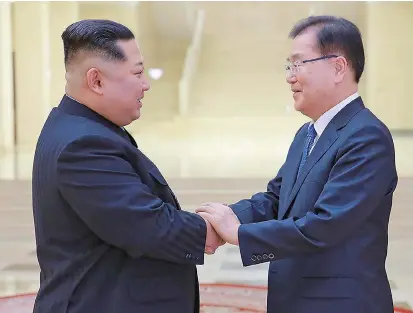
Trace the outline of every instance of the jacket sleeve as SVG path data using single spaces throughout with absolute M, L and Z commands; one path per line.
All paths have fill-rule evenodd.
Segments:
M 90 229 L 104 241 L 125 251 L 132 257 L 137 258 L 147 256 L 176 263 L 188 264 L 203 264 L 206 235 L 206 223 L 198 214 L 178 210 L 155 195 L 151 191 L 142 181 L 129 162 L 125 160 L 118 144 L 110 139 L 97 136 L 87 136 L 71 143 L 60 154 L 57 165 L 58 187 L 62 196 Z
M 230 206 L 242 224 L 256 223 L 268 220 L 272 220 L 277 218 L 279 205 L 280 193 L 283 177 L 283 175 L 289 175 L 289 173 L 285 173 L 285 162 L 278 172 L 275 178 L 269 181 L 267 185 L 267 191 L 254 194 L 250 199 L 244 199 L 231 205 Z M 299 128 L 295 135 L 294 141 L 302 130 L 309 123 L 306 123 Z M 288 153 L 289 155 L 291 152 L 291 146 Z
M 278 210 L 279 202 L 280 189 L 282 181 L 282 167 L 276 177 L 269 182 L 267 186 L 267 191 L 254 194 L 250 199 L 244 199 L 234 204 L 229 205 L 242 223 L 248 224 L 249 223 L 255 223 L 263 221 L 272 219 L 276 219 Z
M 394 146 L 390 136 L 384 133 L 383 129 L 376 126 L 366 127 L 348 138 L 349 143 L 339 149 L 336 162 L 332 167 L 329 178 L 313 208 L 308 208 L 306 215 L 301 218 L 292 217 L 285 220 L 272 220 L 254 224 L 242 224 L 238 231 L 241 256 L 244 266 L 321 251 L 339 244 L 351 236 L 357 228 L 363 227 L 364 223 L 375 214 L 375 209 L 384 201 L 391 203 L 390 199 L 397 185 Z M 258 257 L 256 255 L 271 255 L 271 258 Z

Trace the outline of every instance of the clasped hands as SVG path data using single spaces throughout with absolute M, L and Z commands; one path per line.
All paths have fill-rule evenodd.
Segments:
M 205 221 L 207 225 L 207 235 L 205 249 L 205 254 L 214 254 L 217 248 L 221 246 L 227 242 L 234 245 L 238 245 L 238 229 L 241 223 L 230 207 L 220 203 L 215 203 L 209 202 L 203 204 L 194 211 L 201 216 Z

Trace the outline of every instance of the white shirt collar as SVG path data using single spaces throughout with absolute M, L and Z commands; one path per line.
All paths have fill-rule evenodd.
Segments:
M 336 105 L 319 117 L 316 122 L 311 122 L 310 125 L 314 123 L 314 127 L 316 131 L 317 135 L 317 137 L 320 137 L 323 132 L 328 125 L 330 121 L 334 118 L 337 113 L 341 111 L 344 107 L 354 100 L 359 96 L 358 92 L 356 92 L 345 99 Z

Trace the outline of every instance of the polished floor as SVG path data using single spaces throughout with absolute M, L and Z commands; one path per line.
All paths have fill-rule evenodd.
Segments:
M 205 201 L 231 202 L 249 196 L 253 193 L 265 189 L 268 179 L 274 176 L 284 159 L 296 127 L 287 123 L 277 129 L 274 125 L 281 125 L 282 121 L 273 119 L 263 119 L 259 121 L 238 120 L 231 123 L 217 120 L 200 120 L 178 121 L 153 125 L 135 135 L 138 145 L 158 166 L 167 178 L 183 207 L 188 210 L 194 210 L 196 206 Z M 4 296 L 37 291 L 38 285 L 38 265 L 36 261 L 33 222 L 31 207 L 31 165 L 33 154 L 33 147 L 21 147 L 0 156 L 0 296 Z M 413 166 L 409 164 L 410 155 L 413 155 L 413 136 L 394 134 L 400 182 L 395 194 L 395 200 L 390 225 L 389 250 L 387 268 L 396 305 L 401 308 L 413 308 L 413 191 Z M 215 255 L 207 257 L 205 266 L 199 266 L 200 283 L 227 283 L 231 284 L 266 285 L 267 264 L 242 269 L 238 248 L 229 245 L 221 248 Z

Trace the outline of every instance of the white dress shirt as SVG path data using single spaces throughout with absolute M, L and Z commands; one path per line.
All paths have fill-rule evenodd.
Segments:
M 310 154 L 316 144 L 318 140 L 327 126 L 337 113 L 341 111 L 344 107 L 354 100 L 359 96 L 358 92 L 356 92 L 342 101 L 336 105 L 319 117 L 316 122 L 311 122 L 309 126 L 313 124 L 317 135 L 311 148 L 310 150 Z

